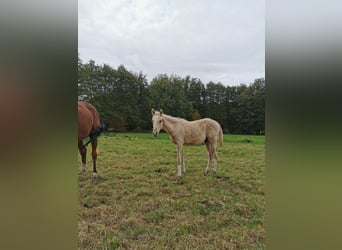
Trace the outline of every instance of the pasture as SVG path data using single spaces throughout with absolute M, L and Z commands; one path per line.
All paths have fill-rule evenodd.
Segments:
M 98 178 L 94 183 L 92 179 L 92 165 L 90 147 L 88 147 L 86 172 L 78 177 L 78 248 L 83 249 L 247 249 L 265 249 L 265 198 L 264 194 L 265 182 L 265 136 L 224 135 L 224 145 L 218 147 L 218 174 L 214 174 L 211 169 L 207 176 L 204 175 L 207 158 L 206 146 L 183 146 L 186 174 L 180 178 L 177 177 L 177 154 L 176 147 L 171 141 L 166 133 L 161 133 L 158 138 L 153 138 L 152 133 L 105 133 L 99 137 L 97 166 Z M 81 159 L 78 155 L 78 170 L 80 173 Z

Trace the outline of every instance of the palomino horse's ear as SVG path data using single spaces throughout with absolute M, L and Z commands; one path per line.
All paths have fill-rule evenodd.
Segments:
M 160 115 L 164 114 L 163 113 L 163 109 L 160 109 Z
M 155 111 L 153 107 L 151 110 L 151 114 L 154 115 L 155 113 Z

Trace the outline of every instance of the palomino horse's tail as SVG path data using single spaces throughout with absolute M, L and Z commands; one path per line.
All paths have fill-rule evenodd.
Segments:
M 223 144 L 223 132 L 221 127 L 220 126 L 219 135 L 219 142 L 222 147 Z

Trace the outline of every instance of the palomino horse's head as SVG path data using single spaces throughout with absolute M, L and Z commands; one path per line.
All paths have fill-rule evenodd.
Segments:
M 154 137 L 157 137 L 159 133 L 163 126 L 163 111 L 161 108 L 159 112 L 154 110 L 153 107 L 151 111 L 152 116 L 153 132 Z

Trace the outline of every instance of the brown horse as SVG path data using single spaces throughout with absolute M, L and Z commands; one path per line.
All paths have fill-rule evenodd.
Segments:
M 206 175 L 209 170 L 211 159 L 214 163 L 213 171 L 216 173 L 217 169 L 217 161 L 218 157 L 217 152 L 217 142 L 219 142 L 221 146 L 223 143 L 223 133 L 220 124 L 214 120 L 207 118 L 194 121 L 189 121 L 164 114 L 162 109 L 160 112 L 151 109 L 152 116 L 153 130 L 153 135 L 156 137 L 161 129 L 165 130 L 169 134 L 170 138 L 177 146 L 178 177 L 182 175 L 182 169 L 185 174 L 185 167 L 183 155 L 183 145 L 198 145 L 205 144 L 208 152 L 208 160 L 205 172 Z
M 86 147 L 88 143 L 91 143 L 92 147 L 93 172 L 93 178 L 97 177 L 96 163 L 97 155 L 96 151 L 98 142 L 97 137 L 103 132 L 104 128 L 104 124 L 101 122 L 99 114 L 93 105 L 87 102 L 83 101 L 78 101 L 78 148 L 81 155 L 82 161 L 82 172 L 85 172 L 86 164 L 86 159 L 87 149 Z M 87 138 L 88 136 L 90 139 L 84 146 L 83 139 Z

